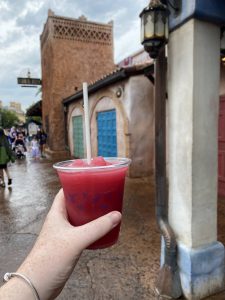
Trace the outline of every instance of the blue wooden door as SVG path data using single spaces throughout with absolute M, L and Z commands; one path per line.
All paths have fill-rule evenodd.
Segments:
M 98 143 L 98 156 L 109 157 L 117 157 L 117 140 L 116 119 L 116 111 L 114 108 L 113 110 L 98 112 L 97 115 L 97 121 Z
M 74 157 L 78 158 L 82 158 L 84 157 L 84 153 L 83 136 L 83 120 L 82 116 L 76 116 L 72 118 L 73 124 L 73 133 Z

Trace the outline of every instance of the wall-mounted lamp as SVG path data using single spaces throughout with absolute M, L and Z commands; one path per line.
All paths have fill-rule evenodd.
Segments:
M 140 15 L 141 21 L 141 42 L 146 50 L 149 54 L 152 59 L 157 58 L 159 51 L 168 41 L 168 33 L 169 35 L 168 22 L 169 10 L 166 5 L 162 4 L 160 0 L 151 0 L 148 6 L 144 8 Z
M 121 97 L 122 93 L 122 88 L 120 87 L 118 87 L 116 91 L 116 95 L 118 98 Z

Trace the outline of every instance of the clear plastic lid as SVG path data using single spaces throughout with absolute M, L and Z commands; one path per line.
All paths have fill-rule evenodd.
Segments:
M 78 172 L 85 171 L 83 172 L 90 171 L 100 171 L 113 170 L 121 168 L 127 167 L 131 164 L 131 159 L 127 158 L 111 157 L 104 157 L 104 160 L 109 164 L 102 166 L 90 166 L 87 164 L 83 166 L 75 166 L 71 165 L 75 160 L 69 160 L 56 163 L 52 166 L 58 171 L 63 172 Z M 87 159 L 81 159 L 86 163 L 87 163 Z

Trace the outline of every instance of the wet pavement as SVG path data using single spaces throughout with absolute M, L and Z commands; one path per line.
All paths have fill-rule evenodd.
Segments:
M 154 291 L 155 279 L 159 269 L 160 237 L 155 221 L 154 212 L 154 187 L 149 177 L 142 179 L 126 179 L 126 185 L 122 227 L 119 242 L 113 247 L 102 250 L 88 250 L 84 251 L 72 275 L 61 294 L 57 299 L 62 300 L 78 299 L 83 300 L 121 300 L 158 299 Z M 52 167 L 53 163 L 45 159 L 39 162 L 28 159 L 19 161 L 9 167 L 13 180 L 12 188 L 0 189 L 0 279 L 7 272 L 14 272 L 29 252 L 39 232 L 44 219 L 60 186 L 57 176 Z M 219 219 L 218 230 L 219 240 L 225 244 L 225 199 L 220 198 L 218 202 Z M 218 300 L 225 299 L 225 292 L 207 299 Z

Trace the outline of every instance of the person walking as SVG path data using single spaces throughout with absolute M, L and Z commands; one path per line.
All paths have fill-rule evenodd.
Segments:
M 34 158 L 36 160 L 40 158 L 40 152 L 39 143 L 36 136 L 34 135 L 32 140 L 31 143 L 31 152 L 32 158 Z
M 47 135 L 43 129 L 44 128 L 42 128 L 38 130 L 37 135 L 37 139 L 40 145 L 40 150 L 41 156 L 43 159 L 44 155 L 44 152 L 47 139 Z
M 15 126 L 13 126 L 10 130 L 9 135 L 11 142 L 11 144 L 13 144 L 16 138 L 17 134 Z
M 7 165 L 10 161 L 13 162 L 15 162 L 15 158 L 10 146 L 8 139 L 4 132 L 4 129 L 0 127 L 0 187 L 5 187 L 4 176 L 4 170 L 6 174 L 8 179 L 8 185 L 9 187 L 12 183 L 12 179 L 10 176 Z

